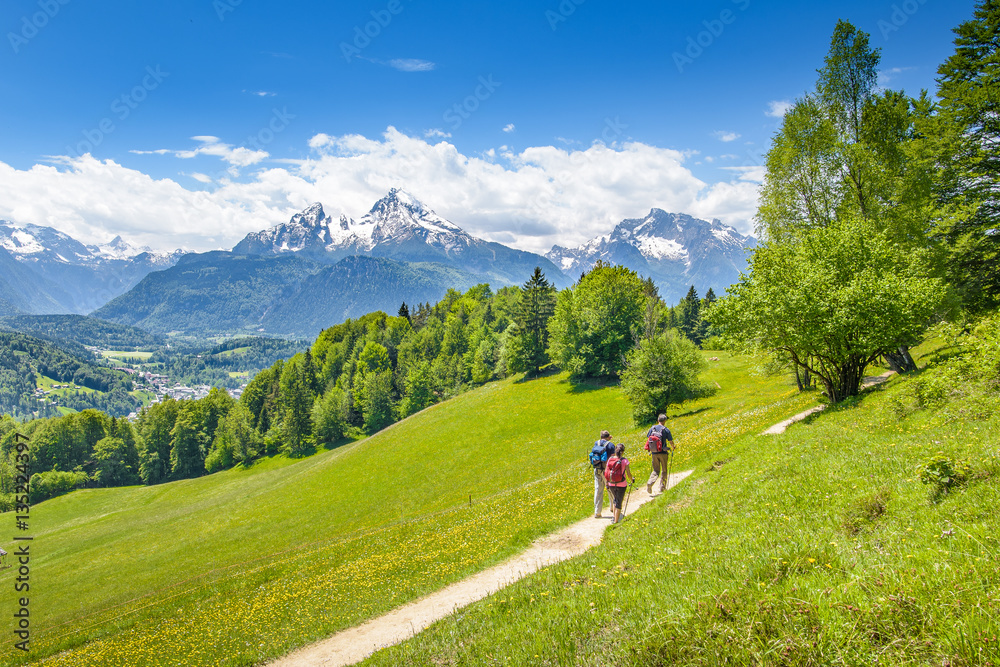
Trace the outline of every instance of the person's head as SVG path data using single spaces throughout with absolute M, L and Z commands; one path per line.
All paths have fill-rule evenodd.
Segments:
M 657 419 L 658 423 L 662 425 L 665 424 L 667 418 L 665 414 L 661 413 L 662 414 L 659 414 Z
M 611 434 L 606 430 L 602 430 L 600 436 L 601 440 L 610 440 L 611 438 Z
M 618 458 L 622 458 L 624 454 L 625 450 L 625 446 L 623 443 L 619 443 L 616 447 L 615 454 Z

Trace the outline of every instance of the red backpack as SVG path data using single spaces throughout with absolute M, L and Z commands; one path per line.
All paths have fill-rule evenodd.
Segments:
M 653 426 L 647 440 L 645 447 L 646 450 L 652 453 L 661 453 L 668 450 L 665 440 L 665 427 L 658 424 Z
M 612 457 L 607 463 L 604 474 L 606 481 L 613 484 L 622 483 L 625 479 L 625 469 L 626 463 L 624 459 L 616 457 Z

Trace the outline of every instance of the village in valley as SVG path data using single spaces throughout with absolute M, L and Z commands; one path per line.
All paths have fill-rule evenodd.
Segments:
M 126 415 L 130 422 L 137 419 L 142 409 L 167 399 L 182 400 L 194 400 L 205 398 L 214 386 L 210 384 L 185 384 L 164 373 L 155 372 L 147 369 L 150 352 L 123 352 L 115 350 L 106 350 L 96 346 L 86 346 L 87 350 L 95 355 L 96 359 L 104 359 L 114 363 L 113 370 L 120 371 L 128 374 L 132 381 L 132 390 L 128 393 L 142 400 L 142 406 Z M 54 382 L 41 376 L 33 396 L 39 403 L 58 408 L 63 405 L 65 397 L 78 393 L 92 392 L 93 390 L 73 382 Z M 249 373 L 230 373 L 231 377 L 247 378 L 235 387 L 219 387 L 226 391 L 235 399 L 239 399 L 247 384 Z M 202 355 L 193 355 L 200 359 Z

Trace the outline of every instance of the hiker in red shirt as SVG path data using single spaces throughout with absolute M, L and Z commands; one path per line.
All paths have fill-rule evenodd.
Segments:
M 622 504 L 627 486 L 626 477 L 630 478 L 632 485 L 636 481 L 630 469 L 629 460 L 624 457 L 625 444 L 619 443 L 616 448 L 614 456 L 608 459 L 604 473 L 608 491 L 612 501 L 613 513 L 613 523 L 618 523 L 621 518 Z
M 662 494 L 669 484 L 668 476 L 669 464 L 669 458 L 674 448 L 671 432 L 665 425 L 666 419 L 666 414 L 659 414 L 657 424 L 653 425 L 647 433 L 647 442 L 645 448 L 650 451 L 652 458 L 652 470 L 647 483 L 647 493 L 653 495 L 653 484 L 660 478 L 659 490 Z

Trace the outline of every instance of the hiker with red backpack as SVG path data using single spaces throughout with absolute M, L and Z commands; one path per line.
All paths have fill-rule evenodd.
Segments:
M 670 456 L 674 448 L 672 435 L 665 425 L 666 415 L 662 413 L 658 415 L 657 424 L 653 425 L 647 433 L 647 441 L 645 447 L 652 455 L 652 471 L 647 483 L 647 493 L 652 495 L 652 488 L 657 479 L 660 478 L 659 490 L 662 494 L 668 484 Z
M 604 473 L 604 477 L 612 501 L 613 513 L 612 523 L 617 523 L 621 520 L 622 506 L 627 486 L 626 475 L 634 486 L 635 479 L 630 469 L 630 461 L 624 457 L 624 444 L 620 443 L 616 446 L 615 453 L 607 462 Z
M 589 455 L 589 460 L 593 468 L 595 493 L 594 494 L 594 506 L 595 518 L 601 518 L 602 516 L 605 482 L 604 474 L 607 461 L 615 453 L 615 447 L 607 430 L 603 430 L 600 435 L 600 439 L 595 442 Z

